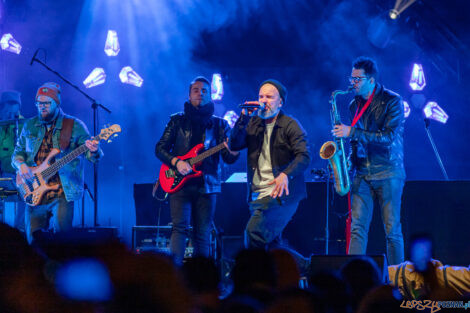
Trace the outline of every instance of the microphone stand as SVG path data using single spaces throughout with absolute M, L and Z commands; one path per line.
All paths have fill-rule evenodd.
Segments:
M 83 91 L 77 86 L 68 80 L 59 73 L 51 68 L 46 64 L 40 60 L 36 58 L 37 53 L 39 49 L 35 52 L 30 64 L 31 65 L 35 62 L 40 64 L 49 71 L 53 73 L 61 79 L 66 83 L 84 96 L 92 103 L 91 107 L 93 110 L 93 136 L 96 136 L 98 131 L 98 114 L 97 109 L 101 108 L 108 113 L 112 112 L 106 107 L 99 103 L 93 98 Z M 93 167 L 94 195 L 94 227 L 98 226 L 97 220 L 98 208 L 98 167 L 97 163 L 93 163 Z
M 328 163 L 326 173 L 327 174 L 326 181 L 326 211 L 325 232 L 325 255 L 329 255 L 329 220 L 330 200 L 330 174 L 331 176 L 330 170 L 330 166 Z
M 95 200 L 91 192 L 86 183 L 84 183 L 84 191 L 85 191 L 82 197 L 82 202 L 81 219 L 81 227 L 84 228 L 85 224 L 85 193 L 87 193 L 91 200 L 94 202 Z
M 435 144 L 429 128 L 430 124 L 430 119 L 426 118 L 424 119 L 426 134 L 427 132 L 428 137 L 434 151 L 434 153 L 439 164 L 442 172 L 444 176 L 446 181 L 449 181 L 449 178 L 446 171 L 439 153 Z

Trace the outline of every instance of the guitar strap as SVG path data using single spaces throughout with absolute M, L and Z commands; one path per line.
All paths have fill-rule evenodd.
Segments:
M 154 184 L 152 191 L 152 196 L 159 201 L 163 202 L 164 201 L 166 200 L 169 194 L 165 192 L 162 188 L 160 184 L 160 179 L 158 178 L 156 182 Z
M 60 135 L 60 147 L 61 151 L 65 151 L 68 147 L 70 143 L 73 128 L 74 122 L 74 120 L 72 119 L 67 118 L 63 118 L 61 134 Z

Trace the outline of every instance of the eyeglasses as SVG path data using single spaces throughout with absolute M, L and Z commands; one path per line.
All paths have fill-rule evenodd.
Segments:
M 37 107 L 50 107 L 52 103 L 51 101 L 47 101 L 43 102 L 37 101 L 36 104 Z
M 350 76 L 352 77 L 348 77 L 349 82 L 352 83 L 357 83 L 364 79 L 366 79 L 369 77 L 354 77 Z

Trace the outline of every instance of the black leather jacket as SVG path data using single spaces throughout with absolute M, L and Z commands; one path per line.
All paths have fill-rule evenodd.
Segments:
M 306 189 L 305 185 L 304 172 L 310 164 L 310 156 L 306 133 L 300 124 L 297 120 L 285 114 L 281 111 L 278 116 L 271 137 L 270 148 L 273 176 L 276 177 L 282 172 L 286 174 L 289 178 L 289 185 L 288 185 L 290 196 L 306 196 Z M 263 143 L 265 128 L 265 120 L 255 116 L 251 118 L 242 114 L 236 123 L 232 131 L 229 142 L 230 148 L 235 151 L 247 148 L 247 157 L 248 201 L 251 201 L 251 186 L 255 170 L 258 168 L 258 161 Z
M 377 180 L 395 177 L 396 178 L 405 178 L 403 155 L 404 109 L 403 102 L 399 95 L 377 84 L 375 95 L 369 107 L 351 130 L 351 154 L 350 159 L 356 174 L 371 180 Z M 350 103 L 350 112 L 352 117 L 355 115 L 359 101 L 363 106 L 366 101 L 362 101 L 358 96 Z
M 184 155 L 194 147 L 190 146 L 192 133 L 191 121 L 183 112 L 172 115 L 165 129 L 163 134 L 155 148 L 155 154 L 162 162 L 169 165 L 173 157 Z M 225 162 L 229 164 L 233 163 L 237 160 L 238 155 L 235 156 L 229 153 L 228 149 L 224 149 L 219 152 L 204 160 L 201 166 L 203 172 L 203 176 L 205 193 L 216 193 L 221 192 L 221 167 L 219 163 L 219 154 Z M 230 129 L 228 122 L 216 116 L 212 116 L 205 131 L 204 138 L 204 145 L 206 150 L 223 142 L 228 136 Z

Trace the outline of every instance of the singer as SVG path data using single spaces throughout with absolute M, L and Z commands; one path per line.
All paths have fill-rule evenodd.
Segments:
M 304 173 L 310 162 L 310 157 L 306 133 L 297 120 L 283 113 L 281 109 L 285 104 L 287 96 L 287 90 L 280 82 L 271 79 L 263 82 L 260 87 L 259 94 L 259 108 L 243 109 L 241 114 L 232 131 L 229 142 L 229 146 L 236 151 L 247 148 L 248 191 L 248 198 L 251 215 L 245 230 L 245 244 L 247 248 L 275 248 L 281 246 L 281 236 L 282 232 L 296 211 L 300 200 L 306 196 Z M 289 250 L 295 258 L 302 273 L 306 273 L 309 261 L 293 250 Z
M 351 224 L 350 243 L 348 249 L 348 254 L 366 254 L 369 227 L 372 217 L 374 200 L 378 200 L 386 233 L 387 251 L 387 257 L 389 265 L 399 264 L 404 261 L 404 245 L 400 219 L 401 199 L 405 176 L 403 156 L 404 106 L 400 96 L 376 82 L 378 71 L 375 61 L 366 57 L 360 57 L 353 62 L 352 74 L 349 81 L 355 93 L 355 97 L 350 104 L 350 111 L 352 119 L 351 125 L 336 125 L 331 132 L 337 137 L 350 138 L 351 148 L 350 160 L 354 171 L 351 193 Z

